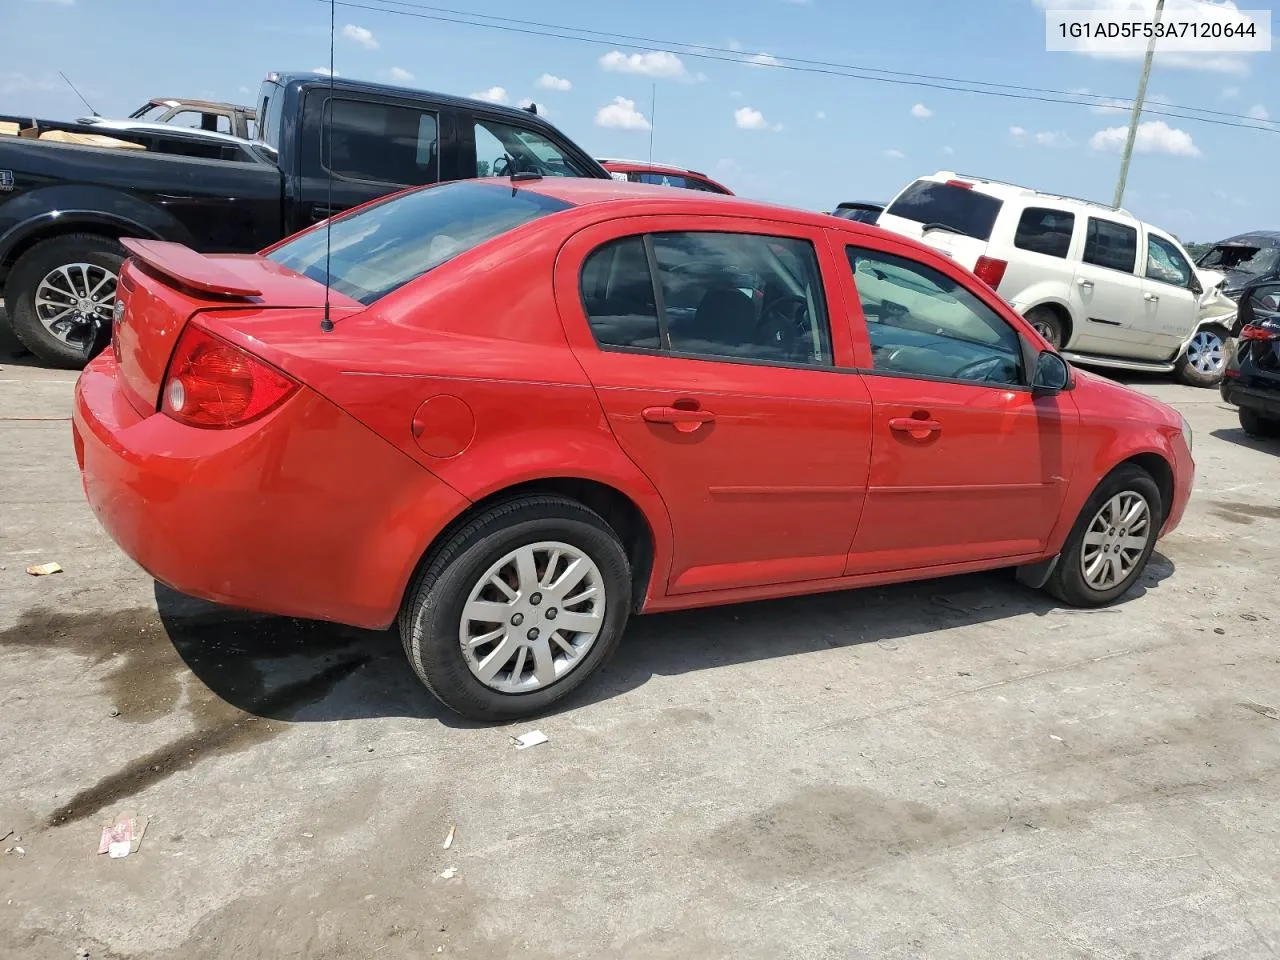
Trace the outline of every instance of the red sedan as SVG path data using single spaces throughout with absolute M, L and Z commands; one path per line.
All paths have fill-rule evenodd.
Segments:
M 132 257 L 121 273 L 113 346 L 85 369 L 77 385 L 73 433 L 85 491 L 104 528 L 150 574 L 180 591 L 238 607 L 380 629 L 398 623 L 412 667 L 445 705 L 474 718 L 504 719 L 536 713 L 583 683 L 616 646 L 630 615 L 1010 567 L 1072 606 L 1114 602 L 1137 580 L 1158 538 L 1179 523 L 1194 480 L 1190 429 L 1166 405 L 1067 366 L 1028 325 L 975 276 L 920 244 L 848 221 L 731 198 L 609 181 L 516 179 L 422 187 L 368 204 L 331 222 L 331 329 L 323 329 L 327 230 L 315 227 L 257 255 L 201 256 L 178 244 L 126 240 Z
M 732 191 L 703 173 L 665 164 L 634 160 L 612 159 L 605 158 L 598 161 L 615 179 L 628 182 L 681 188 L 728 195 L 732 195 Z

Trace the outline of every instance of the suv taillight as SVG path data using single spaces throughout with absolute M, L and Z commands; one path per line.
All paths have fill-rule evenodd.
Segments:
M 952 179 L 945 182 L 945 185 L 965 189 L 972 189 L 974 185 L 972 183 L 965 181 Z
M 205 428 L 230 428 L 244 425 L 264 415 L 278 406 L 298 389 L 298 383 L 266 362 L 194 325 L 188 325 L 179 339 L 161 392 L 161 411 L 173 419 L 190 426 Z
M 1007 261 L 997 259 L 981 255 L 977 261 L 973 271 L 975 275 L 986 283 L 993 290 L 997 290 L 999 285 L 1002 280 L 1008 265 Z

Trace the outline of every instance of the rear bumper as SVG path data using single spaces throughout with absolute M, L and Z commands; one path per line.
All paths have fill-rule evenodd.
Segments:
M 1238 407 L 1248 408 L 1266 417 L 1280 418 L 1280 379 L 1277 379 L 1275 388 L 1268 390 L 1242 384 L 1237 376 L 1223 379 L 1220 388 L 1220 394 L 1225 401 Z
M 465 498 L 328 401 L 305 388 L 268 417 L 231 431 L 190 428 L 159 414 L 141 415 L 125 397 L 114 358 L 105 352 L 85 368 L 76 386 L 73 433 L 86 496 L 101 524 L 122 549 L 153 577 L 181 592 L 220 603 L 261 612 L 327 620 L 380 630 L 393 622 L 409 578 L 430 541 L 467 504 Z

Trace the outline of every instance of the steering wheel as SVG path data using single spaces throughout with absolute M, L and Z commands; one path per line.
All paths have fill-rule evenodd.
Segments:
M 999 371 L 1003 365 L 1004 358 L 997 356 L 992 356 L 973 361 L 961 367 L 949 376 L 953 379 L 958 379 L 980 381 L 987 381 L 991 379 L 991 375 Z
M 811 339 L 808 315 L 808 300 L 801 295 L 783 294 L 776 297 L 763 307 L 760 320 L 757 325 L 757 332 L 764 337 L 766 342 L 778 345 L 790 356 L 794 356 L 802 339 Z

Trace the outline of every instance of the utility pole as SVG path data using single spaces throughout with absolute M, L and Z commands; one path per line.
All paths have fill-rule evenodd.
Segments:
M 1143 105 L 1157 40 L 1154 32 L 1149 41 L 1145 56 L 1137 93 L 1133 106 L 1126 141 L 1122 155 L 1120 172 L 1113 203 L 1113 209 L 1120 209 L 1125 189 L 1130 162 Z M 1160 22 L 1165 0 L 1157 0 L 1154 19 L 1155 25 Z

